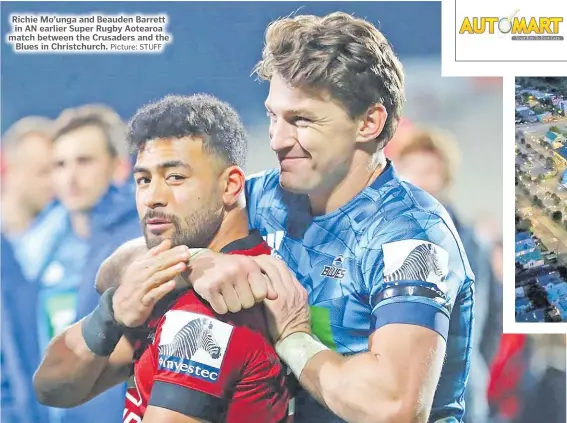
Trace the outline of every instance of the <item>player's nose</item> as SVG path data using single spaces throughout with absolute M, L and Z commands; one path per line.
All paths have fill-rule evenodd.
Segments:
M 296 139 L 297 133 L 295 127 L 284 120 L 280 118 L 279 120 L 270 124 L 269 137 L 270 135 L 270 146 L 273 151 L 277 152 L 282 150 L 291 148 L 297 142 Z
M 152 209 L 159 207 L 163 207 L 167 206 L 167 191 L 163 185 L 157 181 L 152 181 L 149 186 L 145 191 L 144 200 L 144 204 L 147 208 Z

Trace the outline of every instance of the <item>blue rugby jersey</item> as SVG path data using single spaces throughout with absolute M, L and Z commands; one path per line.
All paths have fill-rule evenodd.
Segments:
M 320 216 L 312 216 L 307 196 L 285 192 L 279 185 L 279 170 L 270 170 L 248 178 L 246 188 L 250 227 L 258 229 L 269 244 L 294 272 L 309 294 L 314 334 L 330 348 L 345 356 L 368 351 L 368 338 L 377 329 L 390 323 L 400 323 L 424 326 L 439 333 L 447 342 L 446 357 L 429 421 L 449 423 L 462 421 L 464 413 L 464 392 L 469 370 L 473 307 L 474 277 L 453 223 L 443 206 L 429 194 L 398 178 L 389 161 L 382 174 L 352 200 L 334 212 Z M 296 423 L 342 422 L 305 392 L 299 391 L 296 401 Z

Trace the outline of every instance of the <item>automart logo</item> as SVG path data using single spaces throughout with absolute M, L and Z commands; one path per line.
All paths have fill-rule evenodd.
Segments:
M 459 34 L 499 34 L 502 38 L 511 35 L 512 40 L 532 41 L 536 40 L 555 41 L 563 41 L 564 37 L 559 35 L 560 25 L 563 21 L 563 17 L 518 17 L 519 8 L 514 13 L 507 17 L 465 17 L 460 27 Z

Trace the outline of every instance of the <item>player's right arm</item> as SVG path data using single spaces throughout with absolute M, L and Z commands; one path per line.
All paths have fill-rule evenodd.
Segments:
M 71 407 L 81 404 L 127 378 L 132 361 L 134 349 L 132 344 L 123 336 L 127 328 L 135 328 L 144 324 L 150 316 L 156 303 L 175 288 L 174 278 L 187 269 L 185 262 L 189 259 L 189 250 L 183 246 L 171 248 L 170 241 L 166 240 L 146 253 L 141 259 L 129 265 L 124 275 L 128 281 L 115 290 L 110 288 L 102 296 L 98 306 L 93 312 L 52 340 L 40 365 L 34 376 L 34 388 L 40 402 L 50 406 L 63 407 Z
M 64 408 L 78 406 L 115 385 L 126 380 L 129 375 L 134 349 L 132 344 L 125 337 L 121 338 L 111 355 L 106 357 L 94 354 L 87 345 L 82 333 L 83 319 L 69 327 L 50 342 L 43 360 L 34 376 L 34 388 L 39 402 L 45 405 Z

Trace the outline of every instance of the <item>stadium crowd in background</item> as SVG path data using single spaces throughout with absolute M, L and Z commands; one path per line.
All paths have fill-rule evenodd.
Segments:
M 122 243 L 141 234 L 129 169 L 130 162 L 125 139 L 125 125 L 112 109 L 99 105 L 87 105 L 63 111 L 55 122 L 35 117 L 22 119 L 7 130 L 3 140 L 2 233 L 7 255 L 11 248 L 20 265 L 19 269 L 8 272 L 3 264 L 2 277 L 3 298 L 14 299 L 3 303 L 3 311 L 13 326 L 22 325 L 25 330 L 10 330 L 11 336 L 3 337 L 2 351 L 16 351 L 20 348 L 29 350 L 32 357 L 43 352 L 51 339 L 76 320 L 91 312 L 98 302 L 98 296 L 93 286 L 99 264 Z M 101 421 L 117 421 L 123 410 L 125 385 L 94 400 L 83 407 L 67 410 L 48 409 L 51 423 Z M 27 368 L 32 359 L 23 366 L 11 366 L 17 380 L 30 381 L 34 370 Z

